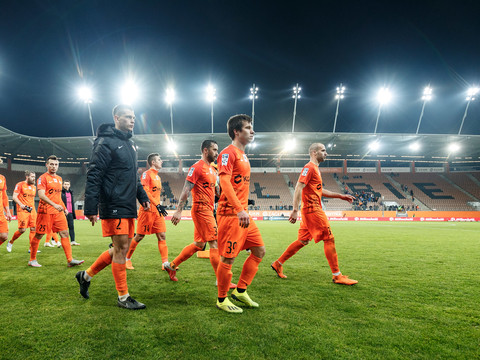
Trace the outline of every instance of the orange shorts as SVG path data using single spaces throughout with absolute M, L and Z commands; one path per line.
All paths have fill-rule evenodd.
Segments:
M 34 228 L 36 225 L 37 214 L 36 211 L 32 210 L 32 212 L 19 212 L 17 213 L 18 227 L 19 229 L 30 228 Z
M 102 231 L 103 237 L 110 237 L 114 235 L 128 235 L 128 238 L 134 238 L 135 219 L 131 218 L 123 219 L 101 219 Z
M 298 233 L 298 240 L 305 241 L 309 241 L 314 239 L 315 243 L 325 240 L 333 240 L 334 237 L 331 231 L 330 225 L 327 217 L 324 211 L 315 211 L 315 212 L 304 214 L 302 212 L 302 221 Z
M 141 210 L 139 212 L 137 220 L 137 234 L 143 235 L 147 235 L 166 232 L 166 224 L 164 218 L 156 210 L 153 212 Z
M 194 223 L 194 242 L 203 242 L 216 241 L 218 232 L 217 229 L 217 224 L 213 215 L 213 212 L 209 211 L 192 211 L 191 213 L 192 219 Z
M 219 254 L 227 258 L 233 258 L 237 257 L 240 251 L 253 247 L 257 247 L 264 246 L 264 244 L 259 230 L 252 218 L 250 216 L 250 223 L 247 229 L 239 226 L 239 221 L 237 216 L 225 216 L 217 215 L 218 225 L 218 242 Z
M 8 233 L 8 223 L 5 216 L 4 217 L 3 213 L 1 214 L 0 215 L 0 233 Z
M 41 213 L 37 214 L 36 229 L 36 233 L 45 234 L 51 232 L 55 232 L 55 233 L 68 230 L 68 225 L 65 214 L 64 212 L 59 212 L 55 214 L 45 214 Z

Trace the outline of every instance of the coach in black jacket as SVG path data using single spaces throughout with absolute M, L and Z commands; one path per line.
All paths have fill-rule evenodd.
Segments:
M 75 241 L 74 219 L 76 219 L 75 208 L 75 203 L 72 190 L 70 189 L 71 184 L 70 180 L 67 179 L 62 182 L 62 187 L 61 197 L 63 202 L 67 208 L 68 214 L 66 215 L 69 231 L 71 245 L 77 245 L 75 246 L 81 245 Z M 69 195 L 71 207 L 70 209 L 68 205 L 67 194 Z
M 112 264 L 112 271 L 118 294 L 118 306 L 128 309 L 144 309 L 145 305 L 133 299 L 128 292 L 125 259 L 129 244 L 134 234 L 134 219 L 137 215 L 136 198 L 146 211 L 150 208 L 150 203 L 147 195 L 141 184 L 137 171 L 137 153 L 135 143 L 131 140 L 135 117 L 132 107 L 125 105 L 118 105 L 113 110 L 113 116 L 115 124 L 102 124 L 97 131 L 97 137 L 94 142 L 92 157 L 87 172 L 84 213 L 94 226 L 98 211 L 102 220 L 102 231 L 104 237 L 111 237 L 114 246 L 100 255 L 94 264 L 86 271 L 80 271 L 75 275 L 80 286 L 80 294 L 85 298 L 89 298 L 89 288 L 91 278 L 108 265 Z

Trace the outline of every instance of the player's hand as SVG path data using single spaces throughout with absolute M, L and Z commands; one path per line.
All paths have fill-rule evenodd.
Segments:
M 167 208 L 161 205 L 159 203 L 156 207 L 160 215 L 166 217 L 168 214 L 167 210 L 165 209 Z
M 173 215 L 171 221 L 174 224 L 172 225 L 177 225 L 181 220 L 181 216 L 182 212 L 181 209 L 179 212 L 177 209 Z
M 57 211 L 61 212 L 65 211 L 64 210 L 63 206 L 59 205 L 60 204 L 55 204 L 54 207 Z
M 237 214 L 238 220 L 239 218 L 239 223 L 240 227 L 245 228 L 246 228 L 249 226 L 250 222 L 250 218 L 248 214 L 245 210 L 243 210 Z
M 94 225 L 97 221 L 97 215 L 86 215 L 87 218 L 91 223 L 93 227 Z
M 293 224 L 295 224 L 297 220 L 298 216 L 298 210 L 293 210 L 289 218 L 289 222 Z
M 32 213 L 30 212 L 34 209 L 33 208 L 28 206 L 24 206 L 23 209 L 24 210 L 25 210 L 30 213 Z
M 355 199 L 355 197 L 354 196 L 347 194 L 345 194 L 340 197 L 341 199 L 350 202 L 348 203 L 352 203 Z
M 6 215 L 6 219 L 9 223 L 12 219 L 12 216 L 10 212 L 9 211 Z
M 150 201 L 149 203 L 148 201 L 141 204 L 142 205 L 144 210 L 147 211 L 150 209 Z
M 255 200 L 253 199 L 248 199 L 248 203 L 249 207 L 250 205 L 255 206 Z
M 64 212 L 66 216 L 69 214 L 68 210 L 66 209 L 64 209 Z

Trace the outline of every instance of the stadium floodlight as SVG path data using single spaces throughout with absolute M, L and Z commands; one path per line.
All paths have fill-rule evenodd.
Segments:
M 377 99 L 379 104 L 378 115 L 377 113 L 376 123 L 375 127 L 374 134 L 376 134 L 378 125 L 378 123 L 383 105 L 389 103 L 392 97 L 390 92 L 388 88 L 382 87 L 379 91 L 377 95 Z
M 133 80 L 128 80 L 125 84 L 121 89 L 121 99 L 122 103 L 129 105 L 133 105 L 133 104 L 138 97 L 139 93 L 137 85 L 135 84 Z
M 428 86 L 424 88 L 423 94 L 421 100 L 422 98 L 423 103 L 419 119 L 417 127 L 416 134 L 418 134 L 420 126 L 424 113 L 424 111 L 426 103 L 432 99 L 432 88 L 429 86 Z
M 292 133 L 294 133 L 294 129 L 295 123 L 296 114 L 297 100 L 302 97 L 301 96 L 300 94 L 301 88 L 297 82 L 296 86 L 293 87 L 293 93 L 292 97 L 294 100 L 293 120 L 292 125 Z
M 286 141 L 284 145 L 284 150 L 285 152 L 289 152 L 295 149 L 296 145 L 296 141 L 294 137 L 293 136 L 286 140 Z
M 169 105 L 170 109 L 171 131 L 172 136 L 173 134 L 173 103 L 175 99 L 175 92 L 173 88 L 167 88 L 166 91 L 165 100 L 168 105 Z
M 213 104 L 216 99 L 216 90 L 212 85 L 208 85 L 206 90 L 207 94 L 207 98 L 206 96 L 207 101 L 211 103 L 211 134 L 215 133 L 214 132 L 213 121 L 214 114 L 213 109 Z
M 421 147 L 420 142 L 416 141 L 417 142 L 412 142 L 409 146 L 410 150 L 414 151 L 418 151 Z
M 177 145 L 173 138 L 174 137 L 170 137 L 167 142 L 169 150 L 173 153 L 175 153 L 176 149 L 177 149 Z
M 340 86 L 336 88 L 336 94 L 335 98 L 337 101 L 335 116 L 333 129 L 333 133 L 335 133 L 337 120 L 339 108 L 340 99 L 341 101 L 344 97 L 344 93 L 346 89 L 345 86 L 342 85 L 344 84 L 340 84 Z
M 250 89 L 250 98 L 252 101 L 252 126 L 254 126 L 255 112 L 255 100 L 258 99 L 258 95 L 257 94 L 259 89 L 256 87 L 255 82 L 252 87 Z
M 93 94 L 92 90 L 89 87 L 83 86 L 78 90 L 78 95 L 80 98 L 87 106 L 89 114 L 89 118 L 91 123 L 92 136 L 95 136 L 93 124 L 93 120 L 92 115 L 91 108 L 90 104 L 92 103 Z
M 459 151 L 460 150 L 460 146 L 456 143 L 451 143 L 448 147 L 448 149 L 450 153 Z
M 459 130 L 458 135 L 460 135 L 463 127 L 464 122 L 467 116 L 469 106 L 472 100 L 473 101 L 474 101 L 476 96 L 478 93 L 480 89 L 477 87 L 472 87 L 468 89 L 466 99 L 467 103 L 466 107 L 462 120 Z
M 371 142 L 368 146 L 370 150 L 375 151 L 379 149 L 380 147 L 380 142 L 378 140 L 374 140 L 376 141 Z

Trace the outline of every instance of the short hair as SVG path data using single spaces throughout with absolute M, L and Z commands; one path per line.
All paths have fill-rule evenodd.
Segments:
M 119 104 L 114 107 L 112 111 L 112 117 L 124 115 L 123 114 L 124 112 L 129 110 L 132 111 L 134 111 L 133 110 L 132 106 L 125 104 Z
M 253 123 L 253 121 L 251 117 L 245 114 L 238 114 L 229 118 L 227 122 L 227 131 L 231 139 L 233 140 L 235 139 L 235 135 L 234 130 L 240 131 L 243 127 L 244 126 L 244 122 Z
M 29 170 L 25 170 L 25 177 L 31 176 L 29 175 L 35 172 Z
M 69 182 L 67 183 L 71 183 L 72 182 L 68 179 L 64 180 L 63 179 L 63 184 Z
M 59 161 L 58 160 L 57 156 L 53 155 L 51 155 L 46 159 L 46 163 L 50 162 L 48 161 L 50 160 L 54 160 L 55 162 L 55 160 Z
M 152 153 L 148 155 L 147 160 L 148 165 L 151 166 L 153 161 L 154 157 L 159 156 L 160 156 L 159 153 Z
M 201 145 L 201 150 L 203 153 L 203 149 L 208 149 L 213 145 L 211 144 L 216 144 L 218 145 L 216 141 L 215 140 L 207 139 L 208 140 L 204 140 Z
M 320 143 L 314 143 L 310 145 L 309 150 L 309 154 L 319 149 L 321 145 L 324 145 Z

